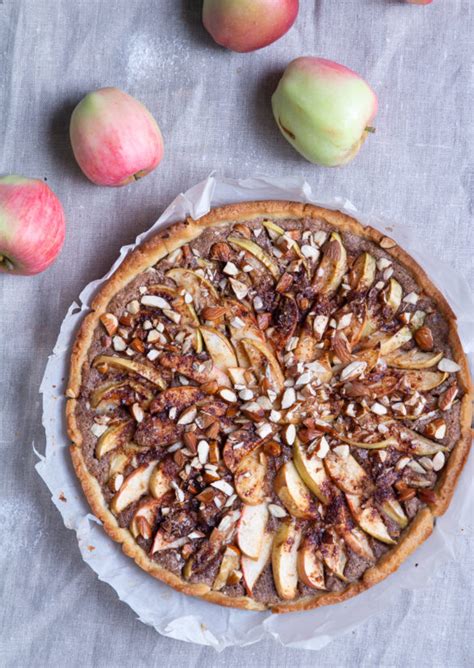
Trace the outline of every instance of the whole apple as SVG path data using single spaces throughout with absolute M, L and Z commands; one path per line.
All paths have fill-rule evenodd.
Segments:
M 65 219 L 62 205 L 51 189 L 43 181 L 15 175 L 10 175 L 0 178 L 0 272 L 25 275 L 33 275 L 46 269 L 57 257 L 63 245 L 65 234 Z
M 72 113 L 70 124 L 70 138 L 75 158 L 84 173 L 94 184 L 108 186 L 123 186 L 148 174 L 160 163 L 164 151 L 162 135 L 156 121 L 146 107 L 133 97 L 116 88 L 109 87 L 97 90 L 88 94 L 81 100 Z
M 295 21 L 299 10 L 299 0 L 204 0 L 202 17 L 204 26 L 218 44 L 236 52 L 250 52 L 267 46 L 282 37 L 291 27 Z
M 331 167 L 346 164 L 356 155 L 369 132 L 374 131 L 371 125 L 377 111 L 377 97 L 368 84 L 355 72 L 344 66 L 325 59 L 313 57 L 300 57 L 290 63 L 284 73 L 272 98 L 272 106 L 275 119 L 283 135 L 295 149 L 311 162 Z

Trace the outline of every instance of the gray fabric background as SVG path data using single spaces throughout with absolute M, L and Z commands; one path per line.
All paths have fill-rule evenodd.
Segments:
M 429 7 L 408 6 L 395 0 L 303 0 L 298 23 L 280 42 L 256 54 L 236 55 L 215 47 L 199 24 L 200 2 L 189 0 L 0 0 L 0 173 L 17 172 L 46 179 L 63 201 L 68 220 L 67 240 L 60 258 L 50 270 L 34 278 L 0 277 L 0 666 L 224 666 L 464 666 L 473 665 L 472 604 L 473 524 L 458 538 L 457 559 L 438 572 L 423 591 L 399 594 L 389 609 L 317 653 L 285 649 L 270 640 L 245 649 L 227 649 L 223 654 L 163 638 L 136 620 L 132 611 L 82 562 L 74 535 L 65 528 L 34 468 L 33 442 L 40 451 L 44 446 L 38 386 L 67 307 L 86 283 L 106 272 L 121 246 L 149 227 L 171 199 L 214 169 L 226 176 L 246 176 L 258 173 L 305 176 L 322 196 L 344 195 L 362 210 L 402 221 L 417 233 L 423 251 L 444 259 L 474 282 L 472 206 L 473 184 L 473 95 L 472 56 L 474 5 L 471 0 L 437 0 Z M 305 53 L 339 60 L 364 75 L 379 94 L 380 106 L 376 130 L 354 162 L 342 170 L 327 170 L 305 163 L 280 136 L 272 119 L 268 100 L 286 62 Z M 154 174 L 124 189 L 104 189 L 88 183 L 75 165 L 68 142 L 68 120 L 73 107 L 85 92 L 104 85 L 117 85 L 145 102 L 158 120 L 165 138 L 166 158 Z

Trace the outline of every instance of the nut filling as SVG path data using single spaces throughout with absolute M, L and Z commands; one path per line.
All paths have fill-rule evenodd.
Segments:
M 346 591 L 399 543 L 417 517 L 435 502 L 437 491 L 452 450 L 462 437 L 461 402 L 468 388 L 460 381 L 462 361 L 451 345 L 448 320 L 411 271 L 392 253 L 396 243 L 384 236 L 377 243 L 331 223 L 321 216 L 259 215 L 206 227 L 125 284 L 98 314 L 82 364 L 80 390 L 75 396 L 69 422 L 71 438 L 79 448 L 86 473 L 119 526 L 134 537 L 138 551 L 183 583 L 203 585 L 197 594 L 220 592 L 231 606 L 246 597 L 265 607 Z

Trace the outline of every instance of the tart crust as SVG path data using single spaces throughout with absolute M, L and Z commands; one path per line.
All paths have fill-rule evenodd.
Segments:
M 74 467 L 92 511 L 101 521 L 107 534 L 121 545 L 125 554 L 134 559 L 137 565 L 154 577 L 179 591 L 221 605 L 250 610 L 264 610 L 269 608 L 276 613 L 307 610 L 344 601 L 366 590 L 398 569 L 403 562 L 432 532 L 436 517 L 441 515 L 447 510 L 470 449 L 472 410 L 472 389 L 468 365 L 458 335 L 455 315 L 444 297 L 413 258 L 395 243 L 390 248 L 383 245 L 384 234 L 369 226 L 363 226 L 355 219 L 342 213 L 310 205 L 287 201 L 259 201 L 229 205 L 214 209 L 198 220 L 188 219 L 163 230 L 129 254 L 93 299 L 90 312 L 85 318 L 78 332 L 71 355 L 70 376 L 66 392 L 67 400 L 66 411 L 68 432 L 72 443 L 70 450 Z M 154 265 L 168 254 L 195 239 L 207 228 L 248 221 L 262 216 L 273 221 L 289 218 L 312 218 L 324 221 L 339 231 L 351 233 L 382 246 L 387 254 L 409 271 L 425 294 L 433 300 L 449 326 L 448 340 L 455 361 L 461 368 L 457 375 L 457 382 L 463 393 L 460 411 L 460 436 L 435 487 L 434 501 L 420 510 L 401 535 L 397 544 L 386 552 L 373 566 L 366 570 L 360 581 L 349 585 L 341 592 L 318 593 L 270 606 L 258 602 L 248 596 L 232 597 L 213 590 L 206 584 L 192 584 L 153 561 L 138 544 L 128 530 L 121 527 L 105 501 L 98 481 L 88 471 L 81 447 L 83 438 L 76 417 L 76 410 L 82 382 L 83 370 L 95 330 L 111 299 L 141 272 Z

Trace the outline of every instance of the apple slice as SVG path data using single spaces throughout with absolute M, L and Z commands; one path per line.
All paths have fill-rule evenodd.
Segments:
M 342 281 L 343 277 L 347 270 L 347 254 L 340 236 L 337 232 L 332 232 L 325 246 L 324 253 L 320 263 L 315 273 L 312 286 L 315 291 L 321 295 L 326 296 L 336 291 Z
M 158 501 L 162 501 L 165 496 L 173 490 L 171 484 L 172 478 L 167 471 L 168 462 L 164 459 L 152 472 L 149 482 L 149 490 L 152 496 Z M 171 462 L 173 460 L 167 460 Z
M 109 463 L 108 479 L 107 482 L 113 480 L 116 475 L 122 474 L 131 461 L 134 453 L 127 451 L 123 451 L 122 449 L 117 452 L 113 452 L 110 458 Z
M 242 460 L 239 464 L 234 474 L 234 484 L 236 492 L 244 503 L 255 506 L 262 503 L 266 497 L 267 456 L 260 450 L 256 450 Z
M 444 452 L 448 451 L 448 448 L 423 436 L 417 432 L 406 427 L 399 425 L 398 430 L 402 438 L 404 438 L 403 445 L 400 449 L 414 454 L 420 456 L 431 456 L 436 454 L 439 452 Z
M 325 457 L 324 462 L 327 472 L 339 488 L 346 493 L 355 494 L 370 494 L 373 489 L 373 484 L 370 478 L 354 457 L 350 454 L 346 457 L 342 457 L 332 450 Z
M 370 450 L 378 450 L 385 449 L 391 446 L 397 446 L 399 441 L 394 437 L 389 437 L 386 439 L 379 441 L 369 442 L 357 441 L 348 438 L 338 433 L 337 436 L 340 440 L 354 447 Z
M 98 355 L 94 360 L 92 364 L 94 368 L 104 365 L 106 368 L 111 367 L 123 371 L 131 372 L 141 376 L 152 383 L 163 389 L 167 386 L 166 385 L 160 373 L 153 367 L 143 363 L 140 363 L 130 359 L 115 356 L 103 355 Z
M 135 512 L 129 526 L 130 531 L 135 538 L 140 536 L 147 540 L 151 538 L 154 525 L 161 506 L 160 502 L 155 499 L 150 499 L 140 504 L 140 505 Z
M 316 517 L 316 512 L 314 499 L 298 473 L 292 461 L 287 461 L 279 470 L 277 475 L 274 480 L 274 488 L 281 501 L 291 515 L 298 518 L 309 519 Z
M 143 464 L 138 467 L 131 473 L 125 479 L 120 488 L 113 498 L 110 506 L 113 513 L 118 515 L 133 502 L 138 500 L 142 495 L 148 492 L 149 484 L 152 473 L 156 465 L 156 461 L 152 461 L 147 464 Z
M 315 546 L 306 540 L 298 552 L 297 562 L 298 574 L 301 581 L 309 587 L 313 589 L 326 590 L 324 575 L 324 567 L 321 559 Z
M 150 552 L 152 555 L 158 552 L 172 549 L 176 549 L 183 546 L 188 541 L 187 537 L 172 538 L 174 539 L 169 540 L 169 536 L 162 531 L 158 530 L 155 536 L 153 544 Z
M 348 547 L 356 554 L 370 563 L 375 563 L 376 559 L 366 535 L 363 531 L 356 527 L 350 530 L 346 529 L 340 530 L 341 536 Z
M 278 361 L 268 345 L 259 341 L 248 339 L 243 339 L 242 343 L 253 365 L 258 369 L 262 358 L 266 364 L 266 376 L 272 387 L 278 394 L 283 390 L 285 378 Z
M 403 290 L 400 284 L 394 278 L 390 278 L 390 279 L 386 287 L 382 293 L 382 298 L 386 306 L 388 306 L 393 315 L 396 313 L 400 306 L 403 294 Z
M 375 279 L 376 269 L 376 261 L 374 257 L 367 252 L 364 252 L 358 256 L 351 269 L 349 276 L 349 283 L 352 289 L 358 292 L 365 292 L 371 287 Z
M 298 343 L 294 351 L 294 355 L 297 362 L 305 363 L 314 361 L 317 355 L 318 350 L 317 345 L 318 342 L 313 330 L 314 320 L 312 316 L 308 316 L 301 327 Z
M 335 529 L 331 528 L 324 531 L 320 548 L 321 555 L 326 566 L 334 575 L 346 583 L 347 579 L 344 575 L 344 571 L 347 561 L 347 556 L 342 539 L 337 534 Z
M 171 369 L 177 373 L 186 377 L 200 384 L 208 382 L 215 379 L 220 387 L 231 387 L 231 383 L 228 375 L 212 363 L 212 360 L 202 361 L 194 355 L 182 355 L 174 353 L 163 353 L 160 358 L 160 364 L 167 369 Z
M 89 400 L 92 407 L 100 412 L 105 412 L 120 405 L 123 397 L 123 392 L 127 392 L 128 388 L 132 389 L 136 392 L 144 397 L 149 401 L 153 398 L 153 393 L 141 383 L 130 378 L 120 382 L 111 382 L 100 385 L 90 394 Z
M 206 397 L 205 393 L 197 387 L 186 385 L 171 387 L 161 392 L 153 401 L 150 406 L 150 413 L 158 413 L 169 410 L 171 408 L 177 408 L 177 415 L 186 408 L 200 401 Z
M 293 447 L 293 461 L 298 472 L 304 482 L 308 487 L 319 499 L 324 504 L 328 504 L 331 496 L 331 482 L 327 474 L 321 459 L 316 456 L 308 457 L 300 441 L 297 438 Z
M 264 220 L 266 221 L 262 221 L 262 226 L 268 230 L 270 238 L 273 240 L 284 235 L 286 231 L 284 229 L 273 222 L 268 220 Z M 284 238 L 288 241 L 291 248 L 301 260 L 306 272 L 309 276 L 310 272 L 308 262 L 296 240 L 290 239 L 292 238 L 288 236 Z
M 233 346 L 227 337 L 214 328 L 203 326 L 199 328 L 199 330 L 202 336 L 207 349 L 215 365 L 222 371 L 227 371 L 229 367 L 236 367 L 238 364 L 236 355 Z
M 385 360 L 388 366 L 404 369 L 409 369 L 414 370 L 425 369 L 436 365 L 443 356 L 442 352 L 438 353 L 430 352 L 422 352 L 416 348 L 408 351 L 403 351 L 397 350 L 385 356 Z
M 383 339 L 380 343 L 380 352 L 382 356 L 384 356 L 396 350 L 408 342 L 412 339 L 412 333 L 409 327 L 404 326 L 393 335 Z
M 215 591 L 219 591 L 224 588 L 232 571 L 238 569 L 240 564 L 240 552 L 235 546 L 227 546 L 217 575 L 213 583 L 212 588 Z
M 243 554 L 252 559 L 258 559 L 266 530 L 269 514 L 266 502 L 258 505 L 244 505 L 242 511 L 237 527 L 237 539 L 238 545 Z
M 256 258 L 272 275 L 277 281 L 280 276 L 280 269 L 276 261 L 269 255 L 256 243 L 249 239 L 230 236 L 226 240 L 233 246 L 248 252 Z
M 102 459 L 106 454 L 120 445 L 124 443 L 124 437 L 130 429 L 131 421 L 128 420 L 111 426 L 100 436 L 97 442 L 95 450 L 95 454 L 98 459 Z
M 199 274 L 192 270 L 180 268 L 173 268 L 168 271 L 166 276 L 172 279 L 178 286 L 188 292 L 193 298 L 193 303 L 199 312 L 207 306 L 216 306 L 220 305 L 220 298 L 215 288 L 209 281 Z
M 237 429 L 229 434 L 223 449 L 223 459 L 227 467 L 231 472 L 235 472 L 239 464 L 249 455 L 260 446 L 263 441 L 261 437 L 252 430 L 248 429 Z
M 406 371 L 402 376 L 404 385 L 412 390 L 410 391 L 427 392 L 441 385 L 447 378 L 449 374 L 447 373 L 423 370 Z
M 298 550 L 301 539 L 301 531 L 298 529 L 294 520 L 286 519 L 280 526 L 274 538 L 272 549 L 272 567 L 274 582 L 278 594 L 281 599 L 288 600 L 294 599 L 297 593 L 298 579 L 298 569 L 297 565 L 298 555 Z
M 346 494 L 346 498 L 350 509 L 354 517 L 361 529 L 376 539 L 386 544 L 394 545 L 397 542 L 391 537 L 379 513 L 371 499 L 364 502 L 361 496 L 353 494 Z
M 382 509 L 388 517 L 389 517 L 395 522 L 402 528 L 406 527 L 408 523 L 408 518 L 405 513 L 401 505 L 395 498 L 396 497 L 392 497 L 385 500 L 382 504 Z
M 272 551 L 272 547 L 274 539 L 274 534 L 268 531 L 264 533 L 257 559 L 250 558 L 242 554 L 241 563 L 244 585 L 249 596 L 253 596 L 253 589 L 263 571 L 267 565 L 270 559 Z

